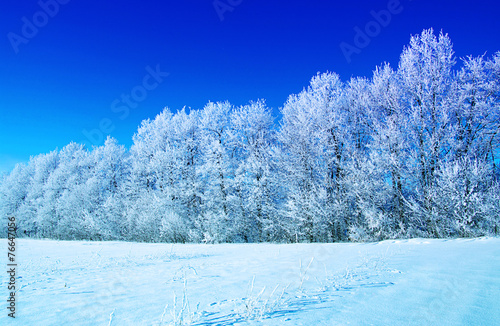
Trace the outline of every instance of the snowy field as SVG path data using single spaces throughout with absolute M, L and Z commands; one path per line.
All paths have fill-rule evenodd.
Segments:
M 500 325 L 500 238 L 479 238 L 475 239 L 441 240 L 418 239 L 362 244 L 232 244 L 212 245 L 152 244 L 117 242 L 76 242 L 18 239 L 16 250 L 18 266 L 16 319 L 7 318 L 7 273 L 2 273 L 2 309 L 0 325 Z M 6 240 L 2 239 L 2 264 L 6 266 Z

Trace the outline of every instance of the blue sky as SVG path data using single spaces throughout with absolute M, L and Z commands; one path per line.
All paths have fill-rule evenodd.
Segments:
M 183 107 L 202 108 L 207 101 L 228 100 L 237 106 L 263 97 L 276 113 L 289 94 L 300 92 L 316 72 L 335 71 L 346 81 L 352 76 L 370 76 L 375 66 L 387 61 L 396 66 L 403 46 L 408 44 L 410 36 L 430 27 L 448 33 L 452 39 L 457 56 L 492 54 L 500 49 L 500 8 L 496 1 L 477 2 L 411 0 L 369 1 L 298 1 L 226 0 L 130 1 L 25 0 L 4 2 L 1 15 L 0 89 L 0 173 L 12 169 L 15 163 L 27 161 L 30 156 L 60 148 L 73 141 L 99 145 L 101 138 L 110 133 L 122 144 L 130 146 L 133 134 L 143 119 L 152 118 L 166 106 L 176 110 Z M 356 29 L 372 28 L 365 44 L 358 42 L 357 52 L 345 57 L 340 44 L 355 46 Z M 382 24 L 374 18 L 379 14 Z

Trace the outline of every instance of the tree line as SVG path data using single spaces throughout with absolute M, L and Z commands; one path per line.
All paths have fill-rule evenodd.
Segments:
M 281 117 L 278 121 L 262 99 L 236 108 L 227 102 L 208 103 L 203 109 L 173 112 L 166 108 L 154 118 L 143 121 L 133 138 L 133 145 L 127 149 L 109 136 L 104 145 L 88 150 L 82 144 L 71 143 L 60 150 L 32 157 L 27 164 L 19 164 L 0 181 L 0 212 L 4 221 L 9 215 L 17 218 L 19 235 L 39 238 L 184 242 L 313 242 L 364 241 L 413 237 L 464 237 L 498 234 L 500 223 L 499 143 L 500 121 L 500 51 L 489 58 L 484 56 L 462 58 L 458 66 L 449 37 L 441 32 L 438 36 L 430 29 L 411 37 L 410 44 L 403 49 L 397 70 L 386 64 L 376 67 L 371 78 L 353 78 L 344 83 L 335 72 L 318 73 L 301 93 L 290 96 L 280 109 Z

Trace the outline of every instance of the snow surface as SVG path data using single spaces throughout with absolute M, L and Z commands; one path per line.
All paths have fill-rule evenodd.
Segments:
M 479 238 L 474 239 L 440 240 L 418 239 L 361 244 L 231 244 L 211 245 L 189 244 L 147 244 L 143 243 L 34 240 L 19 239 L 17 243 L 18 283 L 16 319 L 8 318 L 6 308 L 8 275 L 3 272 L 1 289 L 3 308 L 0 317 L 0 325 L 328 325 L 500 325 L 500 238 Z M 2 238 L 2 264 L 6 266 L 6 240 Z

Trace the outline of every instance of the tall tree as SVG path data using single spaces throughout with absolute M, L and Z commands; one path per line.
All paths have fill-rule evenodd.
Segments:
M 201 145 L 202 161 L 199 172 L 201 177 L 203 190 L 202 201 L 203 199 L 203 223 L 202 227 L 204 234 L 204 241 L 211 242 L 221 242 L 230 241 L 234 227 L 234 220 L 231 219 L 233 211 L 233 207 L 230 196 L 231 196 L 234 177 L 234 155 L 232 139 L 230 136 L 230 114 L 233 106 L 228 102 L 209 102 L 202 110 L 200 116 L 200 141 Z
M 276 218 L 276 202 L 277 198 L 276 189 L 277 183 L 271 159 L 271 147 L 273 143 L 274 134 L 272 129 L 273 119 L 270 109 L 266 107 L 264 101 L 258 101 L 239 107 L 231 113 L 231 135 L 235 150 L 234 154 L 236 161 L 234 184 L 235 210 L 236 236 L 246 242 L 258 242 L 275 239 L 279 231 L 275 230 Z
M 451 106 L 453 73 L 452 69 L 455 64 L 455 59 L 451 41 L 448 36 L 441 32 L 437 38 L 433 33 L 433 29 L 425 30 L 419 35 L 411 36 L 410 45 L 404 49 L 400 59 L 398 73 L 404 93 L 406 105 L 409 111 L 409 119 L 408 140 L 414 149 L 411 159 L 415 165 L 414 178 L 418 185 L 417 192 L 418 196 L 417 200 L 421 205 L 422 217 L 430 235 L 439 236 L 436 226 L 437 221 L 433 218 L 430 192 L 430 188 L 434 186 L 436 172 L 440 164 L 445 161 L 450 151 L 452 125 Z
M 343 86 L 337 74 L 329 73 L 319 74 L 312 79 L 309 87 L 297 95 L 290 96 L 281 111 L 282 115 L 281 127 L 278 134 L 278 139 L 283 147 L 281 159 L 283 175 L 283 181 L 286 186 L 287 200 L 285 214 L 291 222 L 290 240 L 298 239 L 310 241 L 317 241 L 321 237 L 332 240 L 337 240 L 345 237 L 346 224 L 341 200 L 341 180 L 343 173 L 343 163 L 345 159 L 345 131 L 343 127 L 347 120 L 346 108 L 343 102 Z

